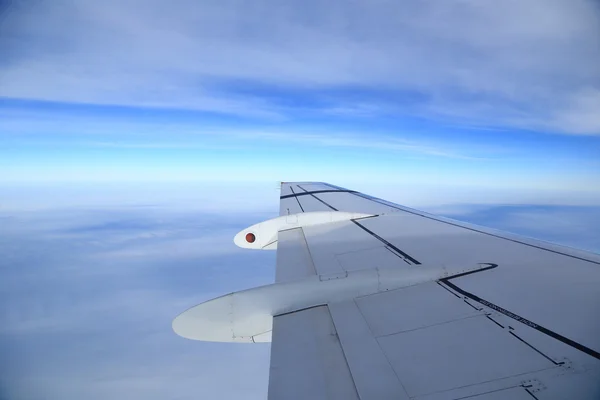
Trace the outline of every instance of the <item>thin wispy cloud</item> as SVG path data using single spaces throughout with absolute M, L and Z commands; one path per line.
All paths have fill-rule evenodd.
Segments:
M 82 103 L 127 105 L 192 109 L 263 118 L 296 118 L 297 114 L 408 115 L 482 126 L 507 126 L 574 134 L 600 134 L 600 27 L 600 6 L 592 0 L 543 0 L 494 2 L 486 1 L 320 2 L 283 3 L 263 0 L 250 4 L 239 1 L 112 1 L 99 3 L 61 0 L 52 2 L 19 2 L 7 10 L 0 28 L 0 47 L 6 61 L 0 64 L 0 95 L 7 97 Z
M 403 154 L 427 156 L 433 156 L 464 159 L 474 159 L 484 160 L 483 154 L 499 153 L 504 150 L 498 147 L 492 148 L 493 147 L 484 148 L 475 146 L 449 149 L 448 146 L 424 140 L 420 141 L 402 139 L 399 135 L 386 137 L 379 135 L 372 137 L 359 135 L 355 133 L 342 134 L 336 133 L 327 133 L 323 132 L 319 134 L 311 133 L 287 132 L 255 132 L 249 136 L 254 138 L 281 141 L 302 143 L 325 147 L 340 148 L 369 149 L 383 150 Z M 481 155 L 479 156 L 469 156 L 468 153 Z
M 91 115 L 73 115 L 63 112 L 11 110 L 0 111 L 0 115 L 7 118 L 2 127 L 13 134 L 9 142 L 32 146 L 61 146 L 66 140 L 70 145 L 87 147 L 137 149 L 159 149 L 224 150 L 243 149 L 253 144 L 293 145 L 298 144 L 326 148 L 349 149 L 374 149 L 414 156 L 428 156 L 467 159 L 484 159 L 513 151 L 509 146 L 466 143 L 453 144 L 440 140 L 421 138 L 410 130 L 403 131 L 379 132 L 373 129 L 370 135 L 365 135 L 357 129 L 342 129 L 335 127 L 306 128 L 288 127 L 276 128 L 267 126 L 263 128 L 250 126 L 242 126 L 224 123 L 220 127 L 214 123 L 162 119 L 152 120 L 143 115 L 138 118 L 127 117 Z M 36 135 L 33 140 L 30 136 L 41 131 L 56 132 L 63 136 L 63 142 L 54 135 Z

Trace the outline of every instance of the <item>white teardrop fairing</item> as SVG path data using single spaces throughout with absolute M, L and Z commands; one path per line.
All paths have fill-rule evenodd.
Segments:
M 424 265 L 409 269 L 391 268 L 379 268 L 353 271 L 349 271 L 344 274 L 324 275 L 315 275 L 295 281 L 272 284 L 233 293 L 210 300 L 189 309 L 176 317 L 172 324 L 174 331 L 179 335 L 189 339 L 205 341 L 251 343 L 269 342 L 273 316 L 284 314 L 316 306 L 338 302 L 437 280 L 470 272 L 488 269 L 490 264 L 478 264 L 465 267 L 461 266 L 451 267 L 446 266 Z
M 272 250 L 277 248 L 278 231 L 308 226 L 371 217 L 375 216 L 371 214 L 355 213 L 336 211 L 326 211 L 324 212 L 310 212 L 294 214 L 282 216 L 258 223 L 247 228 L 238 233 L 234 238 L 234 243 L 241 248 L 254 249 Z M 253 241 L 247 239 L 254 239 Z

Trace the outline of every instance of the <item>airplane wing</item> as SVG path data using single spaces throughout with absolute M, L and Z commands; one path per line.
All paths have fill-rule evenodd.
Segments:
M 428 214 L 344 188 L 317 182 L 281 183 L 280 217 L 251 226 L 238 234 L 234 240 L 240 247 L 278 251 L 275 284 L 229 294 L 194 307 L 174 319 L 173 328 L 179 335 L 193 339 L 236 342 L 272 341 L 269 389 L 269 399 L 462 399 L 485 400 L 508 399 L 600 399 L 600 256 L 589 253 Z

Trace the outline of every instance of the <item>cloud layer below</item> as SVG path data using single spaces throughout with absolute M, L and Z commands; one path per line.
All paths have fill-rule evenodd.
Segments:
M 264 214 L 250 215 L 212 214 L 196 211 L 140 207 L 141 208 L 61 210 L 1 214 L 0 248 L 4 251 L 0 267 L 3 279 L 0 285 L 0 351 L 3 355 L 0 365 L 0 398 L 23 399 L 128 398 L 135 399 L 172 398 L 263 399 L 267 384 L 269 345 L 230 347 L 184 340 L 171 331 L 171 321 L 178 314 L 193 305 L 230 291 L 272 282 L 274 254 L 265 252 L 249 257 L 233 245 L 232 237 L 242 226 L 270 216 Z
M 268 380 L 269 346 L 203 343 L 185 340 L 172 333 L 170 324 L 174 316 L 191 306 L 222 294 L 272 282 L 274 274 L 275 255 L 271 252 L 248 252 L 237 248 L 232 242 L 233 235 L 248 225 L 275 216 L 276 212 L 262 212 L 248 204 L 243 210 L 210 211 L 184 204 L 164 206 L 137 203 L 126 207 L 91 205 L 80 200 L 79 207 L 0 212 L 0 247 L 2 251 L 0 262 L 0 354 L 0 398 L 23 399 L 93 399 L 120 398 L 136 399 L 193 398 L 229 399 L 236 398 L 265 399 Z M 470 204 L 439 211 L 448 216 L 572 246 L 600 252 L 599 207 L 515 205 L 507 206 Z

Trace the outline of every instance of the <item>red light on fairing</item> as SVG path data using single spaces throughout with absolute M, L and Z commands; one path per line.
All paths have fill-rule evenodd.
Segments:
M 247 233 L 245 236 L 246 241 L 249 243 L 254 243 L 256 239 L 255 235 L 252 233 Z

